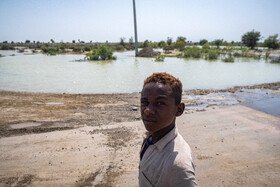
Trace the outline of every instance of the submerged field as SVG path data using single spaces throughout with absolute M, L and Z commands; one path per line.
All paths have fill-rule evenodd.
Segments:
M 172 57 L 166 57 L 164 62 L 157 62 L 152 58 L 135 58 L 133 51 L 115 53 L 117 60 L 111 61 L 76 61 L 84 58 L 84 55 L 67 55 L 47 56 L 42 54 L 26 55 L 17 52 L 15 56 L 8 55 L 13 53 L 13 51 L 6 51 L 5 57 L 0 58 L 0 89 L 10 91 L 23 91 L 34 92 L 57 93 L 126 93 L 139 92 L 144 79 L 154 72 L 167 72 L 177 77 L 182 81 L 184 90 L 197 89 L 222 89 L 231 87 L 237 85 L 249 85 L 274 82 L 280 81 L 280 64 L 269 63 L 264 58 L 258 59 L 244 57 L 236 58 L 235 63 L 225 63 L 220 58 L 214 61 L 202 59 L 190 58 L 191 59 Z

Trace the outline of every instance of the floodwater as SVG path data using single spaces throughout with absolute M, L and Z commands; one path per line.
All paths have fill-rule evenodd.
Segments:
M 182 81 L 184 90 L 195 89 L 215 89 L 228 88 L 234 86 L 250 85 L 280 81 L 280 64 L 273 64 L 265 62 L 263 59 L 259 60 L 244 58 L 236 58 L 234 63 L 225 63 L 220 60 L 214 61 L 207 61 L 203 59 L 195 60 L 197 59 L 165 58 L 165 62 L 155 62 L 153 58 L 146 58 L 134 57 L 134 51 L 114 53 L 117 58 L 115 61 L 103 62 L 74 61 L 76 60 L 83 59 L 86 55 L 65 55 L 49 56 L 41 54 L 29 55 L 15 52 L 15 51 L 0 51 L 0 54 L 5 55 L 0 60 L 0 90 L 37 92 L 56 93 L 128 93 L 140 91 L 145 78 L 154 72 L 167 72 L 177 77 Z M 10 55 L 15 54 L 15 56 Z

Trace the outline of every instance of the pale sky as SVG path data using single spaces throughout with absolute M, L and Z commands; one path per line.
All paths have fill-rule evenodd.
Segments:
M 280 0 L 135 0 L 137 12 L 138 41 L 143 41 L 147 39 L 153 41 L 165 40 L 169 37 L 173 38 L 173 42 L 179 36 L 184 36 L 189 40 L 195 42 L 205 38 L 210 41 L 217 39 L 223 39 L 229 41 L 240 41 L 243 34 L 254 29 L 261 32 L 263 39 L 267 38 L 269 35 L 280 34 Z M 132 0 L 0 0 L 0 41 L 6 41 L 23 42 L 27 39 L 33 41 L 48 41 L 53 38 L 57 43 L 61 41 L 68 42 L 79 39 L 88 42 L 92 40 L 94 42 L 119 42 L 121 37 L 125 37 L 127 42 L 130 37 L 134 36 Z

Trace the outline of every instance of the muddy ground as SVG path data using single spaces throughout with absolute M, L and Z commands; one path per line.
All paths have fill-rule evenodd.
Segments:
M 138 154 L 145 130 L 142 124 L 139 109 L 139 93 L 125 94 L 61 94 L 25 93 L 0 91 L 0 186 L 137 186 L 137 173 L 139 158 Z M 177 124 L 180 132 L 190 145 L 192 149 L 197 171 L 197 179 L 200 186 L 240 186 L 276 186 L 280 184 L 280 126 L 280 118 L 276 116 L 243 105 L 247 97 L 239 97 L 240 93 L 249 97 L 256 92 L 247 91 L 253 89 L 260 89 L 271 98 L 280 98 L 280 82 L 276 83 L 264 84 L 255 86 L 237 87 L 221 90 L 191 90 L 184 93 L 183 100 L 188 107 L 184 115 L 177 119 Z

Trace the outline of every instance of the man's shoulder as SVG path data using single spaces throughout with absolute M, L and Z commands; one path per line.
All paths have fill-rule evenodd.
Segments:
M 170 180 L 173 186 L 197 186 L 196 182 L 195 181 L 195 170 L 193 161 L 190 147 L 180 134 L 179 133 L 173 141 L 174 148 L 172 152 L 170 152 L 169 156 L 165 163 L 165 167 L 164 169 Z
M 191 150 L 188 144 L 179 133 L 178 133 L 176 137 L 172 140 L 168 146 L 170 146 L 169 148 L 170 152 L 166 163 L 168 166 L 169 167 L 176 167 L 174 168 L 181 167 L 193 167 L 193 163 L 192 154 Z

